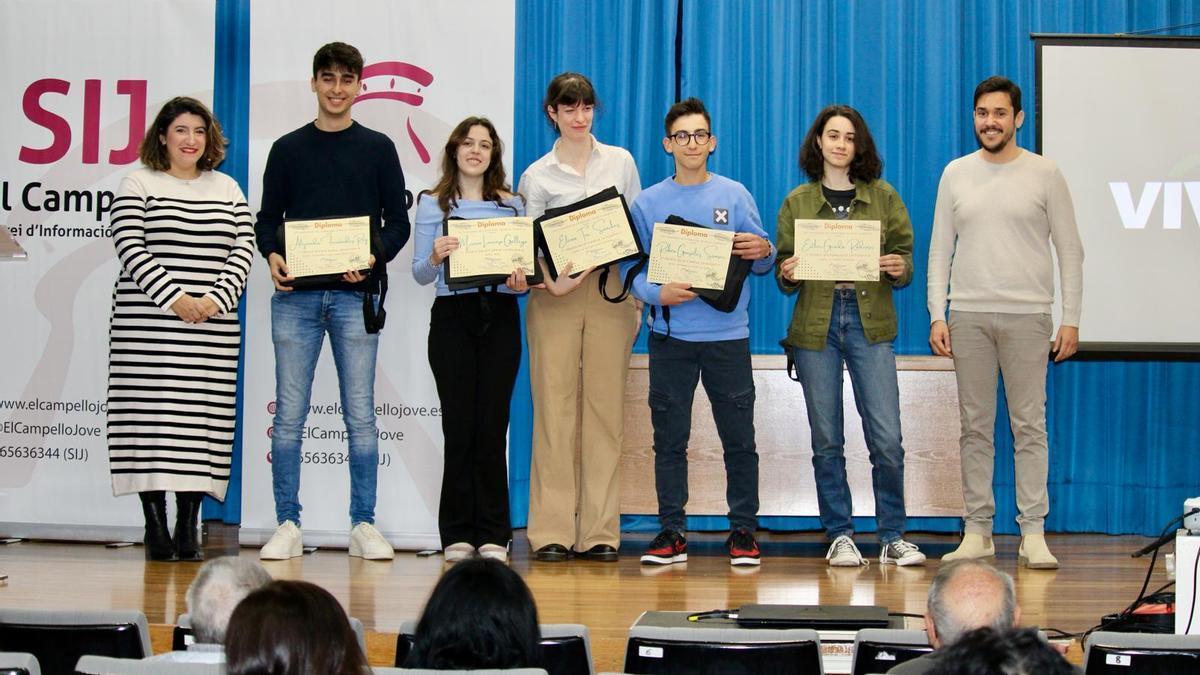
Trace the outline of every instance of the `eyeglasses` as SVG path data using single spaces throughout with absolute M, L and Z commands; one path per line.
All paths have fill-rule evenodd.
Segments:
M 693 139 L 700 146 L 707 145 L 713 135 L 707 130 L 699 130 L 692 132 L 682 131 L 682 130 L 668 136 L 673 140 L 676 145 L 685 146 Z

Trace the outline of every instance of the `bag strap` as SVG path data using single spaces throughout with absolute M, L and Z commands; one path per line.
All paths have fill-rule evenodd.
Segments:
M 663 318 L 667 328 L 667 333 L 660 337 L 653 331 L 651 327 L 649 339 L 658 339 L 665 340 L 670 337 L 671 328 L 670 327 L 670 307 L 666 306 L 661 307 Z M 657 317 L 657 310 L 660 306 L 650 305 L 651 326 L 652 326 Z
M 375 264 L 366 283 L 374 279 L 376 287 L 374 291 L 366 290 L 363 296 L 363 313 L 365 330 L 369 334 L 377 334 L 382 330 L 386 322 L 387 315 L 384 304 L 388 289 L 388 277 L 382 242 L 382 233 L 373 229 L 371 246 L 375 259 Z M 374 298 L 378 295 L 377 304 Z
M 607 290 L 607 284 L 609 276 L 609 270 L 610 266 L 605 266 L 601 271 L 599 275 L 599 289 L 602 297 L 607 301 L 613 303 L 618 303 L 622 302 L 629 296 L 633 282 L 636 277 L 646 265 L 648 260 L 648 256 L 642 256 L 634 266 L 630 268 L 628 272 L 622 280 L 622 289 L 619 295 L 615 298 L 609 297 Z
M 800 379 L 796 373 L 796 369 L 794 355 L 792 348 L 788 344 L 785 338 L 779 341 L 780 347 L 784 350 L 786 358 L 786 369 L 788 377 L 794 381 L 800 382 Z
M 388 288 L 388 278 L 385 267 L 381 273 L 376 274 L 378 302 L 377 308 L 374 298 L 377 294 L 369 291 L 363 293 L 363 305 L 364 325 L 368 334 L 375 334 L 380 332 L 385 325 L 387 314 L 384 304 Z

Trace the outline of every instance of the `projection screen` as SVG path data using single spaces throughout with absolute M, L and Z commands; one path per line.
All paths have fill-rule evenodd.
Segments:
M 1036 35 L 1038 152 L 1058 162 L 1070 187 L 1085 251 L 1084 290 L 1080 335 L 1084 350 L 1200 352 L 1200 117 L 1200 90 L 1195 75 L 1200 72 L 1200 38 L 1154 38 Z

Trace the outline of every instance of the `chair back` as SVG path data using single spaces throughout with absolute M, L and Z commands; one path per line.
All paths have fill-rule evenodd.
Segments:
M 925 630 L 886 629 L 862 629 L 857 632 L 855 639 L 851 675 L 866 675 L 874 673 L 883 673 L 895 666 L 931 652 L 935 649 L 930 644 Z
M 226 670 L 225 664 L 196 663 L 117 658 L 87 655 L 80 658 L 73 672 L 80 675 L 225 675 Z
M 19 652 L 0 652 L 0 675 L 40 675 L 41 671 L 37 659 L 32 654 Z
M 814 629 L 739 628 L 735 621 L 721 619 L 699 622 L 688 621 L 688 612 L 645 612 L 630 629 L 625 655 L 624 672 L 636 675 L 760 675 L 764 673 L 799 673 L 824 675 L 819 636 Z
M 82 655 L 96 655 L 138 659 L 150 655 L 151 651 L 148 623 L 142 612 L 119 610 L 93 611 L 56 611 L 0 609 L 0 651 L 28 652 L 35 656 L 42 670 L 48 674 L 71 673 Z
M 1132 672 L 1141 675 L 1173 675 L 1177 673 L 1200 673 L 1200 635 L 1103 632 L 1098 630 L 1087 637 L 1084 649 L 1084 672 L 1088 675 L 1127 675 Z

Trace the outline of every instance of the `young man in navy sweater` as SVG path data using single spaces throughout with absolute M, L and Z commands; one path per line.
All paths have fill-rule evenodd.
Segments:
M 393 559 L 393 548 L 373 526 L 379 456 L 374 396 L 378 332 L 368 332 L 365 315 L 379 276 L 406 243 L 410 232 L 403 176 L 395 146 L 388 137 L 352 121 L 351 107 L 360 87 L 364 59 L 355 47 L 335 41 L 320 48 L 314 57 L 311 86 L 319 105 L 316 120 L 278 139 L 271 148 L 264 173 L 262 203 L 255 228 L 258 247 L 268 262 L 276 291 L 272 298 L 272 335 L 276 360 L 276 408 L 271 446 L 273 489 L 279 528 L 260 552 L 261 559 L 285 559 L 302 555 L 299 491 L 302 436 L 309 407 L 314 371 L 327 332 L 337 368 L 344 421 L 348 434 L 348 462 L 351 482 L 349 555 L 371 559 Z M 284 219 L 312 219 L 369 215 L 374 233 L 369 275 L 353 269 L 327 284 L 295 288 L 277 231 Z
M 643 269 L 633 281 L 633 294 L 653 309 L 654 319 L 649 341 L 649 402 L 654 435 L 655 475 L 661 530 L 641 560 L 647 564 L 667 564 L 686 561 L 687 448 L 690 434 L 692 403 L 697 383 L 702 380 L 710 401 L 724 452 L 731 533 L 726 542 L 732 565 L 759 565 L 761 556 L 753 533 L 757 527 L 758 495 L 758 459 L 754 438 L 753 415 L 755 395 L 748 339 L 750 287 L 744 285 L 734 311 L 725 314 L 705 303 L 684 283 L 652 284 Z M 743 185 L 707 171 L 708 157 L 718 146 L 708 113 L 702 101 L 691 97 L 672 106 L 665 118 L 664 150 L 674 158 L 675 174 L 643 191 L 633 204 L 632 214 L 642 240 L 650 248 L 654 225 L 673 215 L 707 227 L 735 232 L 733 254 L 753 263 L 751 270 L 759 274 L 771 271 L 776 254 L 763 227 L 755 201 Z

